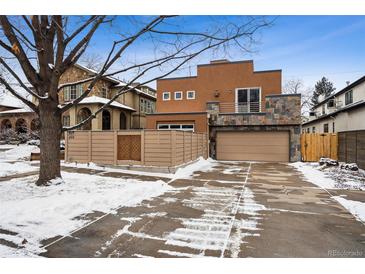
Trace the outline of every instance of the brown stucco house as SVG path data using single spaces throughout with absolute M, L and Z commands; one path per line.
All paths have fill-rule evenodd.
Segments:
M 134 88 L 118 97 L 114 102 L 101 113 L 98 114 L 92 121 L 80 128 L 86 130 L 100 130 L 141 129 L 146 127 L 146 114 L 153 113 L 155 109 L 156 91 L 149 87 L 144 85 Z M 71 126 L 75 125 L 86 118 L 92 113 L 99 109 L 101 106 L 109 101 L 121 87 L 125 86 L 125 83 L 113 77 L 102 77 L 96 84 L 89 95 L 78 104 L 65 113 L 62 116 L 64 126 Z M 8 106 L 0 106 L 0 121 L 1 129 L 11 128 L 18 129 L 21 123 L 23 130 L 32 129 L 36 129 L 33 125 L 37 120 L 36 114 L 27 108 Z M 67 83 L 74 83 L 81 80 L 89 78 L 98 72 L 77 64 L 65 72 L 60 79 L 60 85 Z M 63 88 L 60 92 L 60 105 L 64 104 L 71 100 L 76 99 L 87 87 L 89 83 L 77 84 Z M 33 100 L 36 103 L 35 97 Z
M 301 95 L 290 95 L 282 94 L 282 70 L 255 71 L 253 60 L 232 62 L 225 60 L 217 60 L 210 63 L 197 66 L 197 75 L 190 77 L 169 78 L 157 80 L 157 93 L 156 112 L 147 116 L 147 128 L 163 130 L 174 129 L 209 133 L 209 142 L 210 156 L 219 160 L 246 160 L 269 161 L 300 161 L 300 125 L 301 121 L 300 108 Z

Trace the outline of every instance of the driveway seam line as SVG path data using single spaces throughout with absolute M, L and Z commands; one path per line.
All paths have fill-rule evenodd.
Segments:
M 237 214 L 239 205 L 245 189 L 247 183 L 251 168 L 251 163 L 250 161 L 248 169 L 246 174 L 247 174 L 244 182 L 242 188 L 241 192 L 239 197 L 235 208 L 234 209 L 232 220 L 228 231 L 228 235 L 226 239 L 223 247 L 221 251 L 221 255 L 220 258 L 222 258 L 224 257 L 224 253 L 227 247 L 228 243 L 231 233 L 234 223 L 236 215 Z

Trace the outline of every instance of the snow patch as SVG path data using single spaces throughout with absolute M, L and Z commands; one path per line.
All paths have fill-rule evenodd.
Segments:
M 296 162 L 294 163 L 290 163 L 289 165 L 294 167 L 303 174 L 306 179 L 307 180 L 311 183 L 325 189 L 335 189 L 336 187 L 336 182 L 332 179 L 328 177 L 321 171 L 317 169 L 318 165 L 319 164 L 312 164 L 300 162 Z
M 30 157 L 31 152 L 36 149 L 37 149 L 37 146 L 27 145 L 20 145 L 18 146 L 12 146 L 14 147 L 10 149 L 3 152 L 0 152 L 0 162 L 7 161 L 12 161 L 25 159 L 29 159 Z M 8 146 L 4 146 L 6 148 L 10 147 L 7 145 Z M 0 146 L 1 149 L 3 146 Z
M 204 157 L 199 157 L 197 161 L 193 162 L 193 163 L 180 168 L 176 171 L 172 179 L 176 180 L 177 179 L 191 179 L 194 172 L 201 171 L 201 172 L 205 172 L 212 171 L 217 164 L 217 162 L 210 158 L 206 159 L 202 158 Z
M 358 221 L 365 222 L 365 202 L 361 202 L 352 200 L 348 200 L 342 197 L 338 196 L 331 197 L 334 199 L 338 202 L 352 214 Z
M 142 181 L 131 179 L 121 179 L 91 175 L 62 172 L 62 176 L 64 181 L 62 184 L 53 184 L 47 187 L 37 187 L 35 184 L 36 176 L 32 176 L 19 179 L 15 179 L 0 183 L 0 227 L 19 234 L 15 236 L 22 240 L 26 239 L 27 243 L 25 245 L 27 252 L 35 254 L 45 251 L 41 248 L 40 241 L 60 235 L 62 236 L 67 235 L 72 231 L 81 227 L 88 222 L 81 217 L 87 214 L 96 211 L 107 213 L 111 213 L 116 209 L 123 206 L 135 206 L 144 200 L 153 198 L 162 194 L 172 188 L 162 181 Z M 5 255 L 0 253 L 1 255 L 7 256 L 6 251 L 4 251 Z

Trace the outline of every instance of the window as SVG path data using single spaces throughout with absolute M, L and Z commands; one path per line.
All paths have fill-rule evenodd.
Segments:
M 103 87 L 101 91 L 101 97 L 106 98 L 108 98 L 107 93 L 107 88 Z
M 177 91 L 175 92 L 174 93 L 174 99 L 177 100 L 182 100 L 182 92 L 181 91 Z
M 332 132 L 335 133 L 335 122 L 333 122 L 332 125 Z
M 325 105 L 323 103 L 322 108 L 322 115 L 326 114 L 325 113 Z
M 77 97 L 80 97 L 81 96 L 83 92 L 82 85 L 80 84 L 78 85 L 76 85 L 76 89 Z
M 63 115 L 63 126 L 70 126 L 70 116 L 69 115 L 65 115 L 64 117 Z
M 192 124 L 158 124 L 157 128 L 159 129 L 157 130 L 177 130 L 190 131 L 194 131 L 194 125 Z
M 324 133 L 328 133 L 329 131 L 329 127 L 328 123 L 327 123 L 323 125 L 323 129 Z
M 171 100 L 170 99 L 170 92 L 163 92 L 163 101 Z
M 315 133 L 316 131 L 316 129 L 313 125 L 312 129 L 312 133 Z
M 191 100 L 194 99 L 195 99 L 195 91 L 187 91 L 187 99 Z
M 70 99 L 73 100 L 77 98 L 76 90 L 76 86 L 74 85 L 70 87 Z
M 70 87 L 68 86 L 69 87 L 65 87 L 64 90 L 64 101 L 69 101 L 70 99 Z
M 353 103 L 353 91 L 351 90 L 345 93 L 345 105 L 347 105 Z
M 310 133 L 310 128 L 307 128 L 306 132 L 307 130 L 307 133 Z
M 244 112 L 242 113 L 249 112 L 259 112 L 261 111 L 260 102 L 261 93 L 260 88 L 248 88 L 246 89 L 236 89 L 236 112 Z
M 140 111 L 141 113 L 145 113 L 145 100 L 142 98 L 140 98 Z
M 327 107 L 330 108 L 331 108 L 335 107 L 335 100 L 334 99 L 330 99 L 327 104 Z

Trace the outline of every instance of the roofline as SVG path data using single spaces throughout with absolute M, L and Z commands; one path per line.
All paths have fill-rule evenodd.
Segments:
M 308 121 L 304 123 L 302 123 L 302 126 L 308 125 L 315 122 L 328 118 L 332 117 L 330 116 L 335 116 L 340 113 L 347 111 L 350 111 L 360 107 L 365 106 L 365 101 L 359 101 L 361 102 L 350 106 L 346 108 L 343 108 L 333 112 L 319 117 L 313 120 Z
M 265 73 L 276 72 L 280 72 L 281 74 L 282 70 L 283 69 L 275 69 L 273 70 L 265 70 L 257 71 L 253 71 L 253 73 Z
M 157 83 L 158 81 L 169 80 L 175 80 L 186 79 L 197 78 L 197 76 L 186 76 L 184 77 L 175 77 L 165 78 L 157 79 Z
M 363 84 L 361 83 L 365 82 L 365 75 L 360 78 L 352 83 L 341 90 L 329 96 L 317 104 L 313 107 L 312 106 L 312 110 L 317 107 L 320 106 L 328 101 L 328 100 L 333 98 L 344 93 L 345 92 L 350 90 L 358 85 Z
M 197 67 L 207 66 L 218 65 L 236 64 L 243 63 L 252 63 L 252 65 L 254 61 L 251 59 L 252 60 L 248 60 L 232 61 L 222 62 L 212 63 L 202 64 L 198 64 Z
M 253 65 L 254 61 L 252 60 L 243 60 L 239 61 L 231 61 L 214 63 L 202 64 L 198 64 L 197 67 L 213 66 L 218 65 L 240 64 L 243 63 L 252 63 Z M 197 78 L 197 76 L 187 76 L 183 77 L 174 77 L 158 79 L 157 82 L 159 81 L 168 80 L 179 80 L 188 79 Z M 282 69 L 275 69 L 273 70 L 265 70 L 255 71 L 254 69 L 253 73 L 265 73 L 278 72 L 282 73 Z
M 175 112 L 177 113 L 169 112 L 161 112 L 159 113 L 155 113 L 147 114 L 145 115 L 150 116 L 157 115 L 155 116 L 171 115 L 187 115 L 204 114 L 208 114 L 208 112 Z

